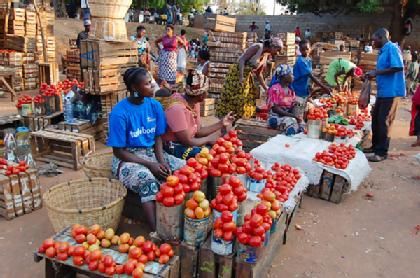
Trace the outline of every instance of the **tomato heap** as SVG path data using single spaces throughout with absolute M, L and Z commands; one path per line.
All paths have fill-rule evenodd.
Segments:
M 233 241 L 234 237 L 236 233 L 236 225 L 233 221 L 233 216 L 231 212 L 227 211 L 223 211 L 220 217 L 216 219 L 213 225 L 213 234 L 215 238 L 222 239 L 225 241 L 229 242 Z
M 179 182 L 181 182 L 179 177 L 174 175 L 175 176 L 168 176 L 166 182 L 161 185 L 159 191 L 156 196 L 156 201 L 162 204 L 166 207 L 171 207 L 181 205 L 185 199 L 185 195 L 183 185 Z M 188 176 L 182 175 L 182 183 L 188 183 Z M 194 172 L 190 169 L 189 172 L 191 174 Z
M 358 102 L 359 98 L 354 96 L 351 96 L 347 98 L 347 103 L 353 105 L 358 105 Z
M 175 255 L 171 245 L 165 243 L 159 246 L 150 241 L 146 240 L 143 236 L 139 236 L 134 239 L 127 232 L 117 237 L 112 229 L 108 229 L 104 232 L 99 225 L 93 225 L 87 229 L 84 225 L 75 224 L 72 228 L 71 233 L 72 237 L 80 241 L 80 235 L 83 235 L 85 240 L 82 245 L 73 246 L 66 242 L 56 242 L 50 238 L 45 240 L 39 248 L 38 252 L 44 254 L 48 257 L 64 261 L 71 257 L 74 265 L 81 266 L 87 264 L 90 271 L 98 271 L 109 276 L 116 274 L 126 274 L 135 277 L 142 277 L 145 264 L 152 261 L 157 261 L 161 264 L 165 264 Z M 116 264 L 112 256 L 102 254 L 102 252 L 99 248 L 98 242 L 99 238 L 108 239 L 115 245 L 119 244 L 119 252 L 128 253 L 128 259 L 124 265 Z M 92 243 L 90 246 L 88 242 Z
M 334 167 L 338 169 L 346 169 L 350 161 L 355 157 L 356 153 L 355 148 L 351 145 L 347 146 L 343 144 L 338 145 L 336 144 L 331 144 L 327 150 L 316 154 L 314 160 L 321 163 L 325 165 Z
M 324 105 L 323 107 L 326 107 L 324 108 L 329 109 L 333 107 L 336 103 L 336 99 L 332 98 L 321 98 L 320 101 L 320 103 Z
M 24 173 L 29 169 L 29 165 L 24 161 L 20 161 L 19 164 L 11 163 L 10 163 L 6 160 L 2 158 L 0 158 L 0 169 L 6 170 L 4 174 L 4 175 L 9 176 L 13 175 L 17 175 L 20 173 Z
M 355 129 L 357 130 L 361 130 L 364 126 L 364 121 L 366 121 L 370 120 L 370 117 L 367 110 L 368 109 L 364 110 L 363 109 L 362 113 L 361 113 L 356 116 L 354 116 L 350 117 L 349 124 L 351 125 L 355 125 Z
M 265 187 L 269 189 L 276 195 L 276 199 L 282 202 L 287 201 L 289 193 L 291 192 L 301 177 L 299 170 L 294 168 L 287 164 L 281 166 L 279 163 L 275 163 L 272 167 L 274 174 L 270 175 L 267 180 Z
M 201 149 L 200 153 L 197 154 L 195 158 L 198 162 L 199 163 L 203 165 L 205 167 L 207 167 L 211 161 L 212 161 L 213 157 L 210 153 L 209 149 L 205 147 Z
M 354 132 L 351 130 L 341 125 L 337 124 L 328 124 L 326 127 L 326 133 L 336 136 L 341 138 L 346 137 L 352 138 L 354 136 Z
M 232 188 L 229 184 L 222 184 L 218 189 L 217 193 L 216 198 L 211 201 L 211 207 L 219 212 L 229 211 L 232 212 L 238 209 L 238 201 L 236 195 L 233 193 Z
M 33 98 L 33 102 L 36 104 L 41 104 L 45 102 L 42 96 L 41 95 L 37 95 Z
M 25 95 L 23 95 L 18 98 L 18 103 L 16 105 L 17 108 L 20 109 L 21 109 L 23 104 L 32 104 L 33 98 L 31 96 Z
M 57 83 L 57 87 L 59 92 L 64 92 L 62 93 L 66 94 L 75 86 L 79 88 L 80 89 L 84 89 L 84 82 L 80 82 L 75 79 L 71 80 L 67 79 Z
M 244 245 L 246 245 L 257 248 L 262 246 L 265 240 L 266 232 L 270 230 L 272 223 L 272 219 L 268 213 L 268 208 L 263 204 L 258 204 L 256 208 L 252 210 L 250 214 L 245 215 L 244 220 L 243 226 L 239 227 L 236 234 L 239 242 Z
M 49 97 L 58 96 L 61 94 L 61 90 L 57 88 L 57 86 L 53 85 L 55 84 L 49 85 L 45 83 L 42 83 L 40 87 L 40 94 L 45 97 Z
M 315 107 L 317 108 L 310 109 L 308 112 L 307 119 L 310 120 L 320 120 L 328 118 L 328 115 L 327 110 L 321 107 Z
M 279 200 L 276 199 L 276 195 L 272 190 L 268 188 L 264 188 L 260 194 L 258 196 L 261 200 L 261 204 L 262 204 L 267 207 L 268 211 L 268 213 L 272 219 L 275 219 L 280 216 L 282 206 Z
M 267 173 L 264 168 L 261 167 L 258 161 L 256 161 L 254 162 L 255 166 L 254 169 L 249 172 L 248 175 L 251 178 L 257 181 L 261 181 L 267 178 Z
M 195 191 L 191 199 L 189 199 L 186 203 L 186 207 L 184 211 L 185 216 L 192 219 L 202 219 L 210 216 L 211 210 L 209 202 L 205 197 L 205 194 L 201 191 Z
M 240 150 L 235 153 L 236 154 L 231 155 L 230 161 L 234 168 L 236 168 L 236 174 L 241 175 L 248 173 L 252 168 L 250 162 L 252 158 L 251 154 L 245 152 L 241 150 Z
M 247 196 L 247 191 L 242 182 L 238 177 L 234 176 L 230 176 L 229 178 L 224 181 L 231 186 L 233 192 L 237 198 L 237 200 L 238 202 L 242 202 L 246 200 Z

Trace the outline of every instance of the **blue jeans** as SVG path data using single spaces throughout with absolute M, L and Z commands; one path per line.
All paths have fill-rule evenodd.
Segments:
M 192 147 L 188 147 L 178 143 L 171 142 L 169 145 L 165 145 L 165 151 L 179 159 L 187 160 L 190 158 L 194 158 L 197 154 L 201 152 L 201 147 L 194 146 Z

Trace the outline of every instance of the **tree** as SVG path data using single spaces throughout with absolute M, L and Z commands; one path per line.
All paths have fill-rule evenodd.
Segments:
M 326 13 L 334 14 L 337 15 L 355 12 L 369 14 L 377 14 L 385 12 L 389 12 L 392 14 L 390 23 L 388 27 L 392 35 L 392 40 L 398 42 L 402 45 L 404 42 L 406 35 L 404 31 L 404 24 L 409 18 L 413 19 L 416 15 L 420 14 L 420 0 L 390 0 L 386 1 L 376 0 L 322 0 L 318 1 L 306 0 L 276 0 L 279 4 L 286 5 L 291 11 L 304 12 L 310 12 L 319 15 Z
M 260 4 L 258 9 L 255 5 L 256 4 L 250 3 L 241 2 L 239 5 L 239 7 L 237 13 L 239 15 L 265 15 L 265 13 L 262 8 Z

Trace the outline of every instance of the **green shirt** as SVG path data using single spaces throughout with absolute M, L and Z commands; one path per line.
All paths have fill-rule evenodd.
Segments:
M 341 85 L 346 75 L 351 69 L 352 69 L 356 67 L 357 66 L 353 63 L 347 60 L 339 58 L 339 59 L 334 60 L 329 64 L 327 73 L 325 79 L 330 86 L 337 86 L 337 84 L 335 80 L 335 76 L 338 72 L 341 75 L 337 78 Z

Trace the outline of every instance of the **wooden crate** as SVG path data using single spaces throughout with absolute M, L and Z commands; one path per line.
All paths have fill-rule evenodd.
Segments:
M 286 45 L 295 45 L 295 33 L 291 32 L 282 32 L 277 34 L 277 36 L 281 38 L 285 46 Z
M 181 242 L 180 247 L 180 278 L 194 278 L 198 277 L 198 260 L 200 252 L 200 248 L 193 246 L 188 245 L 183 242 Z
M 236 18 L 231 18 L 226 16 L 218 15 L 211 15 L 207 17 L 206 16 L 205 29 L 209 29 L 213 31 L 226 32 L 235 32 L 236 26 Z
M 40 63 L 38 64 L 39 68 L 39 82 L 41 83 L 45 83 L 50 85 L 52 84 L 56 84 L 58 80 L 58 75 L 59 75 L 58 71 L 58 67 L 57 63 L 53 62 L 48 62 L 50 63 Z
M 198 277 L 203 278 L 233 278 L 234 259 L 234 255 L 226 256 L 222 256 L 214 253 L 211 249 L 211 235 L 206 241 L 201 248 L 199 252 L 198 273 Z
M 76 63 L 80 64 L 80 50 L 78 49 L 70 49 L 72 50 L 67 50 L 66 54 L 66 58 L 67 62 L 72 63 Z
M 125 90 L 126 87 L 123 81 L 123 75 L 128 68 L 137 66 L 134 64 L 129 64 L 122 66 L 107 66 L 103 65 L 100 69 L 82 69 L 82 74 L 83 80 L 85 84 L 85 91 L 92 95 L 105 95 L 111 92 L 120 91 Z
M 254 119 L 247 120 L 243 119 L 239 119 L 236 123 L 235 128 L 238 132 L 238 136 L 240 140 L 242 140 L 243 144 L 243 148 L 245 151 L 249 151 L 259 146 L 264 143 L 269 139 L 279 134 L 279 130 L 269 129 L 267 125 L 267 122 Z
M 41 187 L 38 178 L 36 169 L 29 169 L 24 173 L 20 173 L 17 175 L 6 176 L 0 173 L 0 215 L 9 220 L 21 215 L 30 213 L 34 210 L 42 208 Z
M 35 52 L 35 46 L 36 48 L 35 40 L 34 38 L 26 37 L 24 33 L 23 35 L 7 35 L 5 45 L 7 49 L 15 50 L 20 52 L 31 53 Z
M 25 21 L 10 20 L 10 18 L 9 17 L 8 28 L 8 34 L 18 35 L 19 36 L 25 36 Z
M 23 117 L 23 121 L 24 125 L 30 129 L 32 131 L 37 131 L 45 129 L 50 126 L 53 125 L 57 124 L 63 120 L 64 119 L 63 112 L 59 111 L 47 116 L 43 115 L 35 115 L 27 116 Z
M 61 122 L 57 125 L 56 126 L 57 129 L 66 131 L 70 132 L 87 134 L 92 136 L 97 140 L 101 139 L 103 136 L 103 131 L 102 124 L 103 126 L 103 121 L 104 120 L 100 119 L 93 125 L 91 124 L 89 120 L 80 120 L 76 119 L 74 123 L 69 123 Z
M 320 56 L 320 64 L 323 65 L 328 65 L 334 60 L 340 58 L 345 59 L 350 61 L 351 59 L 351 53 L 347 52 L 336 51 L 334 50 L 329 50 L 331 51 L 326 51 L 321 53 Z
M 307 194 L 312 197 L 319 198 L 330 202 L 337 203 L 337 204 L 341 202 L 344 194 L 349 192 L 350 186 L 347 180 L 340 176 L 329 172 L 324 170 L 321 177 L 320 183 L 317 185 L 311 185 L 308 187 Z
M 211 98 L 206 98 L 203 103 L 202 102 L 200 108 L 201 116 L 203 117 L 214 116 L 215 114 L 215 108 L 216 103 L 215 99 Z
M 110 113 L 113 107 L 119 102 L 127 97 L 128 97 L 129 93 L 125 90 L 120 90 L 122 91 L 117 91 L 109 93 L 105 95 L 101 95 L 101 110 L 103 114 L 105 114 Z
M 116 65 L 122 65 L 131 63 L 136 65 L 138 62 L 138 55 L 137 46 L 135 42 L 128 41 L 126 42 L 108 42 L 100 40 L 85 40 L 81 42 L 80 58 L 81 56 L 81 65 L 82 69 L 99 69 L 101 65 L 105 65 L 109 66 Z
M 93 136 L 85 134 L 81 134 L 54 129 L 50 129 L 46 129 L 41 131 L 32 132 L 31 137 L 33 149 L 32 152 L 35 158 L 39 161 L 48 162 L 46 163 L 52 162 L 60 166 L 78 170 L 82 167 L 81 162 L 82 157 L 90 153 L 95 152 L 95 140 Z

